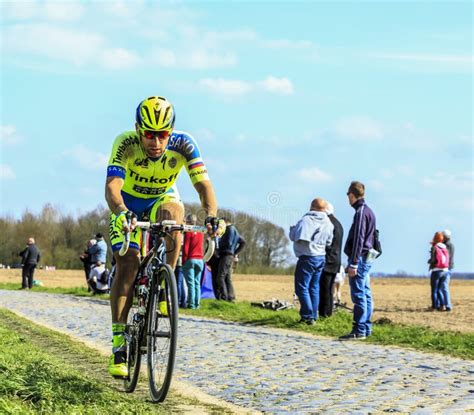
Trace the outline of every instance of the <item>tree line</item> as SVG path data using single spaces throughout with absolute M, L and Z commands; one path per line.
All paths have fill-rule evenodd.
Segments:
M 41 265 L 50 265 L 62 269 L 78 269 L 83 268 L 78 256 L 86 249 L 87 241 L 100 231 L 108 242 L 109 210 L 103 206 L 99 206 L 92 210 L 75 216 L 62 213 L 60 209 L 47 203 L 38 214 L 33 213 L 27 210 L 17 219 L 10 215 L 0 215 L 0 264 L 12 266 L 19 264 L 21 259 L 18 254 L 25 246 L 27 240 L 30 236 L 34 237 L 41 252 Z M 284 229 L 270 222 L 242 212 L 234 212 L 224 209 L 219 211 L 219 216 L 229 218 L 246 241 L 246 247 L 239 255 L 238 272 L 247 273 L 285 273 L 292 271 L 287 262 L 292 256 L 289 251 L 289 242 Z M 206 215 L 198 204 L 185 204 L 186 213 L 195 213 L 198 217 L 199 223 L 203 223 Z M 110 250 L 108 257 L 110 261 L 112 257 Z

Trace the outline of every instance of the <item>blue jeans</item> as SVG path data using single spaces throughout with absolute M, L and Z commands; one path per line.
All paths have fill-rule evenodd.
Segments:
M 351 294 L 351 298 L 354 305 L 353 318 L 353 333 L 369 336 L 372 331 L 372 325 L 371 318 L 373 311 L 373 301 L 370 286 L 370 276 L 369 274 L 372 264 L 367 262 L 361 257 L 359 260 L 357 271 L 357 275 L 349 278 L 349 282 Z
M 188 259 L 182 266 L 184 277 L 188 287 L 188 295 L 187 304 L 188 308 L 194 309 L 199 308 L 200 303 L 201 291 L 201 275 L 203 270 L 204 264 L 202 259 Z
M 318 316 L 319 296 L 319 282 L 325 263 L 325 256 L 301 256 L 298 260 L 295 272 L 295 292 L 298 297 L 300 304 L 300 315 L 302 319 L 310 319 L 317 320 Z
M 177 266 L 175 269 L 175 274 L 177 282 L 177 286 L 178 298 L 179 307 L 184 308 L 186 307 L 186 291 L 184 285 L 184 280 L 183 271 L 181 266 Z
M 449 289 L 450 275 L 450 271 L 441 271 L 438 282 L 438 291 L 437 295 L 439 304 L 439 306 L 444 306 L 451 311 L 452 307 Z

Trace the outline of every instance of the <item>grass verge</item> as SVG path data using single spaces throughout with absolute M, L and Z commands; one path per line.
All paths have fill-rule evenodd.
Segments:
M 277 312 L 252 306 L 249 302 L 240 302 L 234 303 L 212 300 L 203 300 L 200 310 L 181 310 L 181 314 L 214 318 L 241 323 L 288 329 L 317 335 L 337 337 L 348 333 L 352 327 L 352 313 L 342 310 L 338 311 L 328 319 L 320 319 L 313 327 L 298 323 L 300 316 L 296 310 L 286 310 Z M 448 331 L 436 331 L 425 327 L 400 325 L 382 321 L 378 324 L 374 324 L 373 333 L 371 337 L 364 341 L 368 343 L 408 347 L 427 352 L 436 352 L 461 358 L 474 360 L 474 334 Z M 86 296 L 93 296 L 84 288 L 57 288 L 35 287 L 33 291 L 39 291 Z M 0 285 L 0 289 L 19 289 L 19 284 L 4 283 Z M 108 295 L 95 296 L 107 299 Z
M 203 300 L 199 310 L 182 310 L 181 313 L 187 315 L 203 316 L 248 324 L 267 326 L 288 329 L 324 336 L 338 337 L 352 331 L 352 315 L 349 311 L 338 310 L 329 318 L 319 319 L 314 326 L 298 323 L 300 319 L 299 313 L 294 309 L 275 312 L 253 306 L 248 302 L 231 303 L 222 301 L 210 300 Z M 465 359 L 474 359 L 474 334 L 469 334 L 445 331 L 436 331 L 423 327 L 399 325 L 384 321 L 374 324 L 372 336 L 363 342 L 368 343 L 409 347 L 428 352 L 437 352 Z
M 225 413 L 229 411 L 224 408 L 202 403 L 196 400 L 177 395 L 172 392 L 164 403 L 157 405 L 147 401 L 147 387 L 144 381 L 140 383 L 136 393 L 128 395 L 120 391 L 121 384 L 108 376 L 106 369 L 106 358 L 94 350 L 82 344 L 74 342 L 64 335 L 38 326 L 8 311 L 0 309 L 0 414 L 105 414 L 116 413 L 123 414 L 180 413 L 194 411 L 201 413 Z

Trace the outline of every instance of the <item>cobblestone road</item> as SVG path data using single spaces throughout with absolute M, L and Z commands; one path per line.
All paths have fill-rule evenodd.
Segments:
M 355 413 L 359 414 L 389 412 L 421 414 L 474 412 L 474 362 L 433 354 L 428 354 L 399 348 L 333 340 L 326 338 L 306 336 L 285 331 L 261 328 L 199 318 L 181 316 L 179 327 L 179 346 L 176 375 L 179 379 L 190 383 L 209 394 L 242 407 L 275 413 Z M 110 345 L 110 316 L 108 303 L 104 301 L 63 295 L 17 291 L 0 291 L 0 306 L 19 313 L 32 320 L 68 333 L 73 337 L 102 347 Z

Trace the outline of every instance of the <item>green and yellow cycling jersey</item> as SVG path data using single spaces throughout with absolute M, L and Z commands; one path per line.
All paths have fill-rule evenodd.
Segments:
M 107 177 L 115 176 L 124 179 L 122 192 L 133 198 L 146 199 L 156 199 L 171 190 L 184 165 L 193 184 L 209 179 L 208 174 L 196 142 L 192 136 L 184 132 L 172 131 L 166 150 L 159 159 L 154 160 L 147 156 L 136 131 L 129 131 L 118 136 L 114 143 L 107 170 Z

